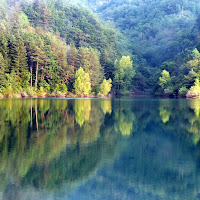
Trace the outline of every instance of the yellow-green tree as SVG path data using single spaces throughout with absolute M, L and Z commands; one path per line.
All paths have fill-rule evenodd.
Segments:
M 168 85 L 171 80 L 171 78 L 169 72 L 165 70 L 163 70 L 161 74 L 161 77 L 159 79 L 159 85 L 163 88 L 164 88 Z
M 123 57 L 119 60 L 121 61 L 116 60 L 114 66 L 115 67 L 114 80 L 115 89 L 117 94 L 127 94 L 131 92 L 132 82 L 133 78 L 135 75 L 135 71 L 133 67 L 133 63 L 130 57 L 131 56 L 121 56 Z
M 78 95 L 86 95 L 90 94 L 91 90 L 91 85 L 90 78 L 89 74 L 84 71 L 82 67 L 81 67 L 77 70 L 76 74 L 75 79 L 74 89 L 75 87 L 75 93 Z
M 112 85 L 112 80 L 111 79 L 105 80 L 107 79 L 104 79 L 100 86 L 100 94 L 105 95 L 106 95 L 111 91 Z

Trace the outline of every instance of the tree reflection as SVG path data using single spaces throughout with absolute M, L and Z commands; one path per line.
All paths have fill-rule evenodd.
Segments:
M 77 123 L 81 126 L 82 126 L 85 121 L 89 121 L 90 117 L 91 107 L 91 99 L 77 99 L 75 102 L 75 107 L 74 105 L 75 113 L 75 118 Z
M 169 130 L 176 130 L 176 134 L 180 134 L 181 137 L 185 137 L 186 140 L 192 142 L 193 144 L 197 144 L 199 142 L 200 138 L 200 101 L 198 100 L 169 100 L 161 100 L 160 105 L 160 116 L 161 120 L 165 125 L 164 127 Z
M 125 102 L 118 100 L 117 100 L 114 105 L 115 107 L 114 113 L 115 125 L 114 123 L 115 131 L 117 132 L 119 131 L 123 136 L 127 136 L 131 134 L 133 129 L 133 125 L 135 121 L 135 116 L 132 110 L 132 103 L 130 102 Z
M 112 104 L 111 99 L 105 99 L 101 100 L 101 108 L 104 114 L 108 113 L 109 114 L 113 113 L 112 112 Z
M 7 199 L 9 198 L 6 194 L 13 192 L 17 200 L 17 194 L 18 190 L 24 189 L 28 186 L 38 191 L 43 190 L 50 192 L 54 192 L 67 185 L 76 185 L 81 181 L 86 180 L 98 169 L 105 160 L 114 160 L 116 146 L 120 144 L 120 141 L 130 141 L 124 149 L 125 154 L 122 155 L 124 162 L 119 161 L 115 167 L 110 169 L 111 179 L 104 174 L 108 181 L 112 181 L 113 173 L 118 174 L 121 181 L 126 180 L 123 184 L 127 186 L 130 184 L 160 197 L 164 197 L 170 195 L 165 191 L 170 190 L 174 187 L 174 195 L 179 195 L 178 191 L 184 192 L 187 188 L 187 184 L 196 184 L 193 178 L 198 175 L 194 175 L 194 171 L 197 170 L 196 161 L 200 159 L 200 153 L 199 149 L 200 139 L 200 100 L 156 100 L 108 99 L 93 100 L 89 99 L 65 100 L 30 99 L 12 100 L 6 100 L 0 100 L 0 175 L 1 181 L 0 186 Z M 185 150 L 186 146 L 188 149 L 192 147 L 193 151 L 189 153 Z M 153 185 L 154 182 L 160 183 L 163 187 Z M 172 135 L 180 142 L 176 142 L 172 139 Z M 179 186 L 183 179 L 185 185 Z M 125 157 L 130 154 L 127 152 L 131 152 L 131 157 Z M 102 190 L 100 183 L 99 187 Z
M 106 104 L 89 100 L 50 100 L 40 99 L 32 100 L 24 99 L 22 100 L 1 100 L 0 103 L 0 164 L 1 189 L 3 190 L 10 181 L 10 171 L 12 175 L 14 183 L 19 186 L 24 186 L 31 185 L 36 188 L 45 188 L 53 191 L 57 188 L 59 188 L 64 184 L 71 183 L 75 183 L 85 178 L 95 171 L 100 164 L 101 160 L 108 155 L 107 151 L 112 152 L 109 147 L 115 148 L 115 143 L 113 139 L 116 135 L 111 134 L 111 138 L 101 136 L 100 130 L 104 123 L 105 113 L 111 114 L 110 101 L 106 100 Z M 106 131 L 105 126 L 103 130 L 109 134 L 110 130 Z

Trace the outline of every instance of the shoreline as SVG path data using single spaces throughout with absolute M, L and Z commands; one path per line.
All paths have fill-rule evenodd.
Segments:
M 104 95 L 92 95 L 94 94 L 86 95 L 77 95 L 72 93 L 64 94 L 47 94 L 47 93 L 36 95 L 28 95 L 27 93 L 23 92 L 20 94 L 13 94 L 5 96 L 1 95 L 3 96 L 0 95 L 0 99 L 26 99 L 30 98 L 37 99 L 48 99 L 53 98 L 58 99 L 60 98 L 65 99 L 86 98 L 117 98 L 126 97 L 138 99 L 141 98 L 152 98 L 171 99 L 200 99 L 200 97 L 195 97 L 177 96 L 175 97 L 154 95 L 150 94 L 141 94 L 117 95 L 112 94 Z
M 49 94 L 43 95 L 26 95 L 18 94 L 14 94 L 10 96 L 3 96 L 1 97 L 0 95 L 0 99 L 26 99 L 31 98 L 36 99 L 55 98 L 59 99 L 60 98 L 64 99 L 81 98 L 112 98 L 115 96 L 108 94 L 110 95 L 79 95 L 71 94 L 63 95 L 65 94 L 61 95 L 47 95 Z

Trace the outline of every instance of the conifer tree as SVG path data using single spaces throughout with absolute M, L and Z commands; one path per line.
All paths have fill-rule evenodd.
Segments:
M 6 62 L 3 57 L 2 53 L 0 53 L 0 88 L 5 85 L 4 81 L 5 83 L 5 71 L 7 67 Z

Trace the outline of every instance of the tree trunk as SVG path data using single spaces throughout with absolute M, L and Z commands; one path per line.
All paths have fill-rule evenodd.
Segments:
M 33 116 L 33 112 L 32 99 L 31 100 L 31 122 L 30 127 L 31 125 L 31 131 L 33 126 L 33 120 L 32 122 Z
M 33 65 L 32 61 L 30 65 L 31 79 L 31 88 L 33 85 Z
M 35 88 L 37 88 L 38 76 L 38 62 L 37 60 L 36 71 L 36 75 L 35 84 Z

